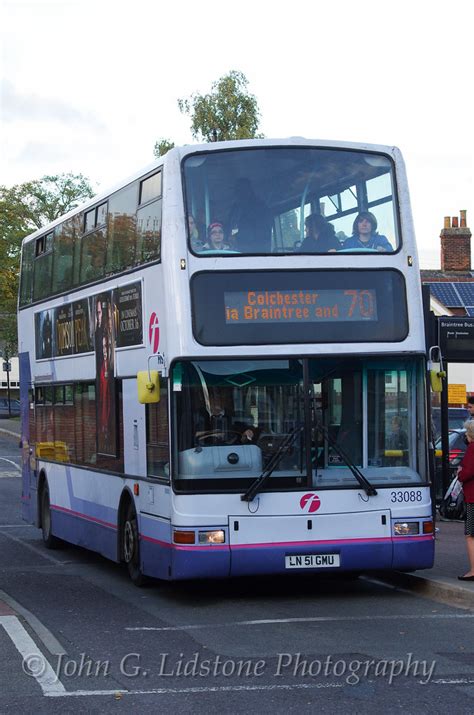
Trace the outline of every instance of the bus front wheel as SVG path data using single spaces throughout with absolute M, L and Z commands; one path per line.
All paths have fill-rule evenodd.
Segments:
M 54 536 L 51 531 L 51 516 L 50 501 L 49 488 L 47 482 L 44 483 L 41 495 L 41 526 L 43 542 L 48 549 L 58 549 L 62 544 L 61 540 Z
M 136 586 L 140 587 L 146 584 L 147 580 L 141 569 L 140 556 L 140 550 L 139 535 L 137 515 L 134 506 L 130 503 L 127 508 L 126 517 L 123 526 L 122 545 L 123 543 L 123 558 L 127 566 L 129 577 Z

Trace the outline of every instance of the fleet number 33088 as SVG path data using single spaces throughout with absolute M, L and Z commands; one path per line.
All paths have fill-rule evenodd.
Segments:
M 422 490 L 415 490 L 403 491 L 399 490 L 397 491 L 392 491 L 390 497 L 390 501 L 393 503 L 407 503 L 422 502 Z

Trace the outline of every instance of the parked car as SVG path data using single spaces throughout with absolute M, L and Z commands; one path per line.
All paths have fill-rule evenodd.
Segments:
M 468 419 L 469 415 L 466 409 L 462 408 L 448 408 L 448 430 L 458 430 L 463 429 L 465 421 Z M 441 434 L 441 408 L 435 406 L 431 411 L 433 427 L 433 437 L 436 441 Z
M 459 466 L 467 447 L 465 440 L 465 428 L 461 429 L 451 430 L 448 435 L 449 453 L 448 459 L 449 463 L 449 482 L 455 476 L 458 465 Z M 443 493 L 442 474 L 442 450 L 441 437 L 439 437 L 435 443 L 435 474 L 436 496 L 437 500 L 441 499 L 444 495 Z
M 10 399 L 10 411 L 9 413 L 8 398 L 0 397 L 0 417 L 19 416 L 20 414 L 20 401 L 17 399 Z

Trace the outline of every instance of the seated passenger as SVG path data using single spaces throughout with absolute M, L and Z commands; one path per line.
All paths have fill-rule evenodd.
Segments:
M 230 250 L 231 246 L 224 241 L 224 231 L 223 224 L 219 222 L 214 222 L 209 225 L 208 230 L 208 238 L 207 243 L 202 247 L 206 250 Z
M 239 178 L 235 183 L 234 189 L 235 199 L 226 222 L 232 237 L 232 243 L 236 250 L 243 253 L 269 253 L 271 249 L 272 221 L 272 215 L 265 203 L 257 197 L 251 182 L 248 178 Z
M 189 235 L 191 247 L 194 251 L 199 251 L 203 250 L 204 246 L 204 241 L 201 239 L 194 216 L 190 213 L 188 216 L 188 225 Z
M 324 253 L 335 252 L 341 248 L 340 244 L 335 234 L 335 230 L 332 224 L 330 223 L 320 214 L 313 213 L 305 219 L 305 238 L 299 250 L 300 253 Z
M 393 251 L 393 247 L 385 236 L 377 233 L 377 222 L 376 218 L 371 212 L 363 211 L 358 214 L 353 224 L 353 234 L 343 243 L 343 249 L 371 249 L 380 252 Z
M 398 416 L 393 416 L 391 424 L 391 432 L 388 438 L 388 449 L 406 451 L 408 448 L 408 438 L 407 433 L 403 430 L 402 425 L 402 419 Z

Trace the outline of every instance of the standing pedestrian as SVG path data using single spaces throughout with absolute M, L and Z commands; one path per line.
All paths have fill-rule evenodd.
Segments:
M 469 570 L 463 575 L 457 577 L 462 581 L 474 581 L 474 418 L 465 422 L 465 427 L 466 431 L 465 435 L 468 446 L 458 471 L 458 478 L 462 482 L 466 511 L 465 531 L 467 554 L 468 552 Z
M 466 407 L 468 414 L 467 420 L 473 420 L 474 418 L 474 396 L 470 396 L 467 400 Z

